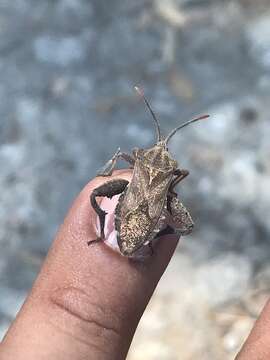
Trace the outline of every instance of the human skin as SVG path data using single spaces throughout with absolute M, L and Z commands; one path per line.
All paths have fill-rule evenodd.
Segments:
M 270 301 L 268 300 L 253 328 L 241 350 L 237 356 L 235 360 L 270 360 Z
M 145 261 L 131 261 L 113 250 L 102 242 L 87 246 L 87 242 L 97 238 L 97 232 L 96 228 L 97 218 L 96 214 L 90 206 L 89 197 L 92 190 L 109 179 L 99 177 L 90 182 L 81 192 L 72 206 L 58 232 L 40 272 L 26 301 L 6 335 L 0 347 L 0 359 L 10 360 L 69 359 L 76 360 L 87 359 L 118 360 L 125 359 L 134 333 L 146 306 L 176 247 L 178 240 L 175 235 L 169 235 L 161 239 L 157 245 L 154 255 Z M 112 178 L 121 178 L 130 179 L 131 171 L 115 171 Z
M 46 259 L 27 299 L 0 346 L 0 360 L 63 360 L 120 360 L 125 359 L 138 323 L 146 307 L 157 284 L 169 262 L 178 242 L 178 238 L 174 234 L 162 237 L 155 248 L 155 254 L 143 262 L 131 261 L 117 253 L 102 242 L 87 246 L 87 242 L 97 238 L 97 215 L 90 206 L 89 197 L 92 190 L 109 179 L 99 177 L 90 182 L 82 191 L 74 202 L 57 234 Z M 270 305 L 268 302 L 236 360 L 270 360 Z M 115 171 L 112 177 L 130 179 L 131 171 Z M 114 198 L 111 203 L 112 211 L 118 198 Z

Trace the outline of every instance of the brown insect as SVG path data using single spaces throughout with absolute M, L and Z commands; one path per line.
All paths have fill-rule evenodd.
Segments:
M 136 90 L 143 99 L 145 103 L 152 115 L 155 125 L 157 136 L 157 140 L 154 146 L 149 149 L 134 149 L 131 155 L 121 152 L 119 148 L 114 155 L 97 174 L 99 176 L 110 176 L 112 173 L 118 159 L 121 158 L 129 163 L 133 169 L 133 174 L 130 182 L 124 179 L 118 179 L 109 181 L 94 189 L 90 198 L 92 206 L 98 215 L 100 222 L 101 233 L 99 239 L 93 242 L 104 240 L 104 229 L 106 213 L 97 203 L 96 197 L 106 197 L 111 198 L 117 194 L 121 194 L 115 210 L 115 229 L 117 233 L 117 240 L 120 250 L 123 255 L 131 257 L 143 246 L 148 245 L 153 252 L 151 241 L 163 234 L 176 232 L 182 235 L 189 234 L 192 230 L 194 225 L 191 217 L 188 211 L 179 200 L 175 191 L 175 186 L 189 174 L 189 171 L 179 168 L 176 160 L 174 160 L 168 151 L 168 142 L 177 131 L 194 122 L 209 117 L 209 115 L 205 115 L 189 121 L 172 130 L 166 138 L 162 137 L 158 120 L 155 115 L 143 93 L 139 88 L 135 87 Z

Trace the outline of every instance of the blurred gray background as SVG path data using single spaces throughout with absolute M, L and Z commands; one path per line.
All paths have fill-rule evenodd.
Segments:
M 160 120 L 164 133 L 195 115 L 209 113 L 211 118 L 191 126 L 174 136 L 169 148 L 182 167 L 190 170 L 190 176 L 178 186 L 181 197 L 193 216 L 196 226 L 193 236 L 185 237 L 142 320 L 129 355 L 128 360 L 232 359 L 243 342 L 269 294 L 270 216 L 270 0 L 231 0 L 109 0 L 0 0 L 0 255 L 0 332 L 2 337 L 24 299 L 39 269 L 57 229 L 74 197 L 119 146 L 124 151 L 152 145 L 154 140 L 153 122 L 142 101 L 134 94 L 133 85 L 141 85 Z

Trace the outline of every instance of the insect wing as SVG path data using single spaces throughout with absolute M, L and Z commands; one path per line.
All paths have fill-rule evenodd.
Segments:
M 137 161 L 134 168 L 132 180 L 131 181 L 124 196 L 119 200 L 119 205 L 117 211 L 118 215 L 117 217 L 122 220 L 117 224 L 118 238 L 118 242 L 121 252 L 127 255 L 131 254 L 138 249 L 145 243 L 153 238 L 155 234 L 153 231 L 155 229 L 162 212 L 167 196 L 167 191 L 171 181 L 172 175 L 168 173 L 160 172 L 160 170 L 154 169 L 150 169 L 141 162 Z

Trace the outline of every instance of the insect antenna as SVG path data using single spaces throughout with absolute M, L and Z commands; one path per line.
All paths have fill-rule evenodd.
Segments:
M 168 142 L 177 131 L 185 127 L 194 122 L 204 119 L 209 118 L 209 115 L 204 115 L 199 117 L 188 121 L 172 130 L 166 138 L 164 142 L 166 146 Z
M 154 120 L 155 124 L 156 131 L 157 137 L 157 142 L 161 141 L 161 135 L 160 126 L 155 114 L 152 109 L 148 101 L 144 95 L 143 90 L 136 86 L 134 88 L 136 91 L 144 101 L 152 116 Z

